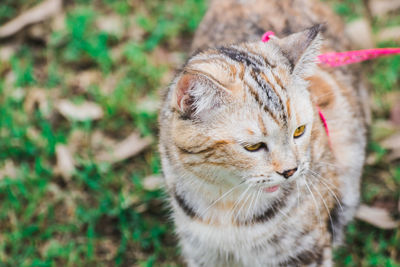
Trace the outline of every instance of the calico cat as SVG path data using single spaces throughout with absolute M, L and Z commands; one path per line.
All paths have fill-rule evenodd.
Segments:
M 163 169 L 177 233 L 185 260 L 189 266 L 332 266 L 332 245 L 340 243 L 343 227 L 352 219 L 359 200 L 360 179 L 365 156 L 366 134 L 369 117 L 367 94 L 358 71 L 353 66 L 332 69 L 316 66 L 316 57 L 322 51 L 343 51 L 349 48 L 339 19 L 322 3 L 311 0 L 250 0 L 246 1 L 219 0 L 213 2 L 198 29 L 193 42 L 194 53 L 165 92 L 160 113 L 160 150 Z M 278 37 L 264 43 L 259 40 L 266 30 L 273 30 Z

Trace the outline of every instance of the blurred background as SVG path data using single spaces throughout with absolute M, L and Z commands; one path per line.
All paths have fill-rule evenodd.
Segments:
M 0 7 L 0 266 L 183 266 L 164 199 L 159 155 L 157 151 L 157 115 L 161 89 L 166 87 L 187 57 L 191 39 L 207 7 L 206 0 L 1 0 Z M 374 118 L 370 133 L 367 164 L 364 171 L 362 206 L 355 221 L 348 228 L 344 246 L 335 251 L 336 266 L 400 266 L 400 120 L 400 56 L 392 56 L 363 63 L 364 72 L 371 86 L 371 102 Z M 346 33 L 353 41 L 355 48 L 400 47 L 400 0 L 325 0 L 347 23 Z

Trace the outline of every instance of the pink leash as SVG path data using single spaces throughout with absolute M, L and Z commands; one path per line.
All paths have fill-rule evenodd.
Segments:
M 332 67 L 336 67 L 349 64 L 360 62 L 379 57 L 389 55 L 400 54 L 400 48 L 376 48 L 372 49 L 368 49 L 352 51 L 340 52 L 329 52 L 318 56 L 318 63 L 326 65 Z M 330 145 L 331 143 L 329 136 L 329 131 L 327 121 L 320 108 L 317 106 L 318 113 L 326 131 Z M 262 42 L 268 42 L 275 34 L 271 31 L 267 31 L 262 37 Z
M 342 52 L 330 52 L 323 54 L 319 55 L 318 58 L 319 64 L 323 64 L 327 65 L 331 67 L 336 67 L 344 65 L 356 63 L 360 62 L 379 57 L 390 55 L 400 54 L 400 47 L 398 48 L 379 48 L 359 50 Z M 265 42 L 269 41 L 272 36 L 275 36 L 274 32 L 268 30 L 262 37 L 262 41 Z
M 368 49 L 352 51 L 340 52 L 329 52 L 318 56 L 319 63 L 327 65 L 331 67 L 335 67 L 355 63 L 360 62 L 379 57 L 389 55 L 400 54 L 400 48 L 376 48 L 372 49 Z

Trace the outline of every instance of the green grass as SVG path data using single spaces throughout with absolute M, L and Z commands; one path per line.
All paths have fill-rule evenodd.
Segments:
M 187 57 L 188 45 L 206 9 L 206 2 L 202 0 L 138 1 L 112 0 L 77 0 L 68 2 L 64 7 L 66 14 L 61 19 L 63 27 L 51 27 L 50 22 L 42 24 L 45 35 L 42 40 L 32 40 L 25 31 L 23 45 L 17 45 L 11 57 L 0 63 L 0 266 L 181 266 L 172 224 L 168 219 L 168 211 L 163 200 L 165 196 L 161 190 L 146 190 L 142 183 L 144 177 L 161 172 L 156 142 L 138 156 L 113 164 L 95 160 L 100 148 L 92 143 L 99 132 L 115 140 L 121 140 L 134 131 L 157 140 L 157 106 L 160 88 L 165 87 L 172 78 L 174 71 Z M 394 207 L 400 196 L 400 167 L 387 159 L 387 151 L 381 147 L 379 142 L 391 133 L 391 129 L 384 129 L 376 122 L 388 119 L 391 105 L 387 99 L 389 94 L 399 90 L 400 57 L 392 57 L 377 60 L 367 65 L 369 79 L 374 91 L 374 123 L 368 152 L 376 160 L 365 168 L 363 188 L 363 201 L 369 204 L 378 203 L 388 207 L 398 217 Z M 400 266 L 400 230 L 381 230 L 362 222 L 356 221 L 348 227 L 345 245 L 334 254 L 338 266 Z M 87 100 L 98 103 L 104 111 L 103 119 L 96 121 L 79 121 L 67 120 L 56 111 L 57 101 L 63 97 L 77 104 Z M 41 1 L 37 0 L 5 0 L 0 6 L 0 25 Z M 70 177 L 61 176 L 57 169 L 56 148 L 60 145 L 70 145 L 77 168 Z M 362 0 L 332 1 L 333 8 L 348 21 L 363 15 Z M 374 31 L 400 21 L 400 16 L 393 15 L 373 21 Z M 107 18 L 118 26 L 110 29 L 99 26 Z M 38 100 L 32 105 L 28 105 L 38 91 L 45 96 L 45 101 Z M 12 38 L 2 42 L 12 44 L 17 42 Z

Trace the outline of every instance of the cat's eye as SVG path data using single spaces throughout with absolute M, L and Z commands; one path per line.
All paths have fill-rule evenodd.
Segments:
M 305 130 L 305 125 L 301 125 L 303 126 L 299 126 L 295 131 L 293 135 L 294 138 L 298 138 L 302 136 L 304 134 Z
M 258 150 L 262 148 L 265 145 L 262 143 L 256 143 L 256 144 L 245 146 L 244 148 L 249 151 L 253 152 Z

